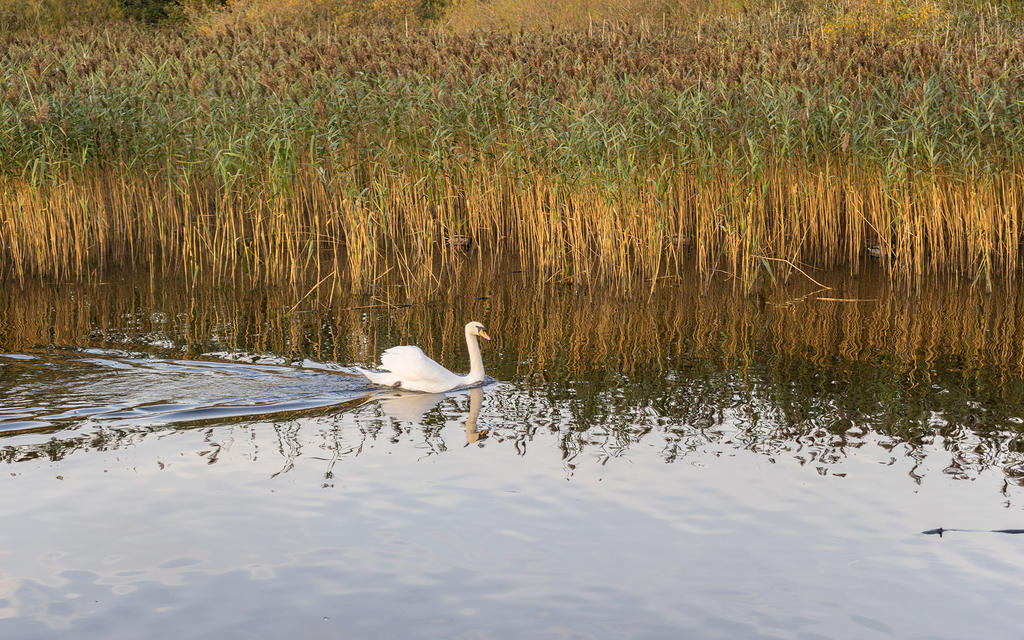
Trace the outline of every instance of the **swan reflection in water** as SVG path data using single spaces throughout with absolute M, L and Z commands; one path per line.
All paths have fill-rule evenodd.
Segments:
M 466 443 L 471 444 L 487 436 L 487 430 L 477 431 L 477 421 L 482 404 L 483 390 L 480 386 L 458 391 L 442 393 L 427 393 L 401 392 L 377 397 L 377 402 L 384 413 L 396 421 L 420 424 L 427 413 L 446 399 L 469 396 L 469 410 L 465 420 L 466 436 Z

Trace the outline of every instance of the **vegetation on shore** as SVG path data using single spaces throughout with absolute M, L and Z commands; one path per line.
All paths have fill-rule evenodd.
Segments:
M 554 16 L 564 27 L 534 24 L 499 3 L 458 5 L 433 22 L 423 22 L 423 4 L 397 4 L 384 25 L 352 26 L 354 18 L 311 23 L 242 9 L 271 5 L 246 2 L 195 15 L 193 24 L 152 27 L 136 24 L 75 26 L 49 33 L 7 30 L 0 41 L 0 276 L 53 275 L 73 278 L 105 267 L 144 263 L 184 268 L 197 278 L 244 274 L 256 281 L 298 280 L 311 273 L 365 287 L 390 269 L 412 278 L 463 260 L 467 238 L 479 255 L 516 254 L 525 268 L 554 279 L 632 285 L 661 277 L 726 274 L 745 287 L 786 278 L 797 268 L 858 265 L 867 245 L 876 245 L 893 275 L 909 279 L 938 271 L 990 284 L 993 277 L 1013 278 L 1019 266 L 1024 204 L 1024 21 L 1000 5 L 970 6 L 933 0 L 851 0 L 812 8 L 777 5 L 748 13 L 734 8 L 688 20 L 643 2 L 630 20 Z

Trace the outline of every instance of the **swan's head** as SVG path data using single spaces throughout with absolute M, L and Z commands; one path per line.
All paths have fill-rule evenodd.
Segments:
M 491 339 L 482 323 L 473 321 L 467 324 L 465 329 L 468 336 L 469 335 L 478 336 L 490 341 Z

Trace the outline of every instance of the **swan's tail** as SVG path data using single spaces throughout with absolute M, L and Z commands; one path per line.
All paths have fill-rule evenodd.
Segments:
M 393 373 L 386 371 L 369 371 L 355 366 L 355 370 L 367 378 L 374 384 L 386 386 L 395 386 L 399 383 L 399 379 Z

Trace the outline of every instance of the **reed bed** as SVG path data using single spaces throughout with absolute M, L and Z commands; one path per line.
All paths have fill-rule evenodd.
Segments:
M 1024 22 L 994 10 L 931 15 L 910 30 L 902 21 L 874 29 L 822 12 L 778 10 L 677 24 L 592 23 L 581 29 L 454 31 L 443 26 L 269 30 L 242 24 L 195 31 L 127 26 L 70 29 L 51 36 L 0 35 L 0 277 L 77 277 L 127 264 L 179 269 L 195 279 L 244 276 L 262 283 L 316 280 L 368 291 L 387 273 L 431 279 L 465 261 L 468 242 L 478 256 L 515 255 L 526 269 L 553 280 L 647 287 L 658 278 L 722 275 L 748 292 L 812 266 L 858 269 L 867 246 L 885 259 L 888 273 L 901 280 L 943 273 L 992 286 L 993 279 L 1013 279 L 1018 270 L 1024 195 Z

